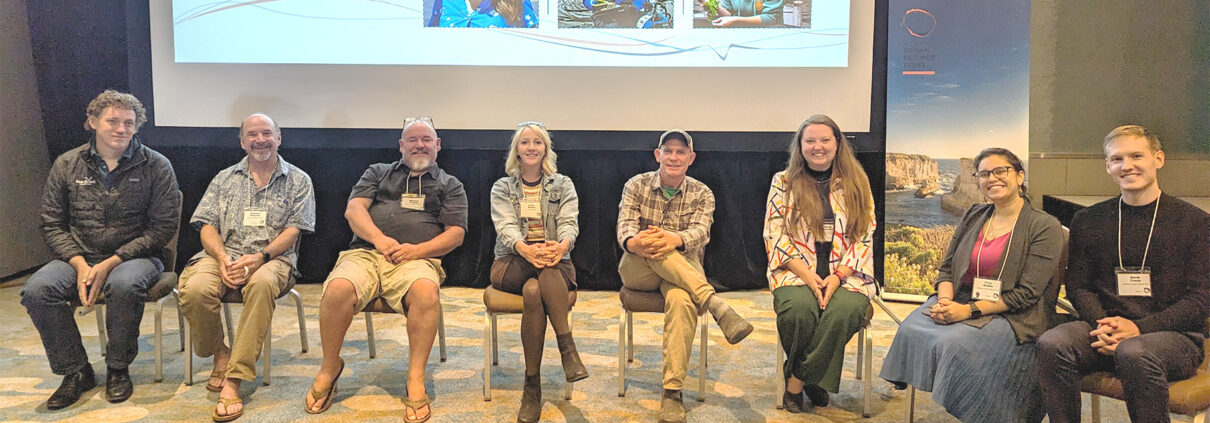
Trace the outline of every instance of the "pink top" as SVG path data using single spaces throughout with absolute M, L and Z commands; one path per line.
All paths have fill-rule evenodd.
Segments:
M 995 278 L 999 277 L 1000 267 L 1000 258 L 1008 243 L 1009 237 L 1009 232 L 985 242 L 984 237 L 984 232 L 980 231 L 974 248 L 972 248 L 970 259 L 970 265 L 961 280 L 961 285 L 971 286 L 976 275 L 976 269 L 978 269 L 978 277 Z

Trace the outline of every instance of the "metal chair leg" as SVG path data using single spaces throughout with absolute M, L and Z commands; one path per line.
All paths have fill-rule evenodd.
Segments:
M 496 314 L 492 313 L 490 315 L 490 324 L 492 336 L 491 340 L 492 366 L 496 366 L 499 362 L 498 357 L 498 344 L 497 327 L 498 327 Z
M 633 313 L 627 310 L 626 313 L 626 322 L 627 328 L 626 330 L 628 338 L 627 339 L 627 362 L 631 364 L 634 360 L 633 330 Z
M 618 336 L 618 349 L 617 351 L 618 365 L 617 379 L 618 383 L 618 397 L 625 397 L 625 382 L 626 358 L 627 354 L 625 346 L 625 342 L 627 333 L 627 321 L 629 316 L 629 312 L 625 308 L 620 306 Z
M 163 353 L 162 330 L 162 311 L 164 302 L 167 296 L 165 296 L 156 301 L 156 306 L 154 320 L 155 325 L 154 336 L 155 360 L 155 374 L 154 381 L 158 383 L 163 380 Z
M 857 338 L 857 351 L 856 362 L 857 364 L 855 372 L 855 380 L 863 380 L 863 370 L 862 362 L 864 350 L 864 342 L 865 340 L 861 333 L 864 333 L 864 328 L 859 331 L 859 335 Z
M 183 345 L 185 350 L 184 353 L 184 382 L 186 386 L 191 386 L 193 383 L 193 350 L 191 341 L 192 335 L 190 331 L 190 326 L 188 320 L 181 320 L 182 330 L 184 334 L 184 340 Z
M 223 303 L 222 307 L 226 322 L 227 340 L 229 347 L 234 345 L 234 327 L 231 309 L 230 305 L 227 303 Z
M 94 309 L 94 313 L 96 313 L 96 317 L 98 329 L 98 335 L 101 347 L 101 352 L 102 356 L 107 356 L 108 350 L 108 339 L 105 318 L 105 304 L 97 304 Z
M 294 289 L 291 289 L 288 295 L 293 296 L 296 306 L 300 332 L 301 352 L 306 353 L 309 347 L 308 342 L 304 310 L 300 293 Z
M 490 311 L 485 310 L 484 319 L 483 338 L 483 391 L 484 401 L 491 401 L 491 380 L 492 364 L 491 360 L 492 352 L 488 350 L 494 344 L 494 340 L 496 335 L 493 330 L 491 322 L 494 318 Z
M 706 378 L 708 370 L 707 359 L 707 347 L 709 320 L 704 317 L 704 315 L 699 315 L 698 319 L 700 328 L 700 341 L 699 364 L 699 383 L 697 401 L 704 402 L 706 393 Z
M 272 358 L 272 330 L 271 323 L 263 345 L 263 365 L 263 377 L 262 382 L 263 386 L 269 386 L 271 378 Z
M 1091 394 L 1091 404 L 1090 404 L 1092 423 L 1101 423 L 1101 417 L 1100 396 L 1095 394 Z
M 863 417 L 871 417 L 872 388 L 873 380 L 872 367 L 873 363 L 872 338 L 871 331 L 866 328 L 862 328 L 859 335 L 863 341 L 861 346 L 864 348 L 864 354 L 858 356 L 860 357 L 858 365 L 863 368 L 866 376 L 863 382 L 863 400 L 862 411 Z
M 185 344 L 184 321 L 183 314 L 181 311 L 178 291 L 174 288 L 170 295 L 173 297 L 173 304 L 175 305 L 178 321 L 178 334 L 180 341 L 180 350 L 181 352 L 185 351 Z
M 438 314 L 439 322 L 438 332 L 439 350 L 439 356 L 440 362 L 447 362 L 446 343 L 446 339 L 443 308 L 439 302 L 439 316 Z
M 364 312 L 366 324 L 367 332 L 367 338 L 369 350 L 369 357 L 372 359 L 376 357 L 375 340 L 373 325 L 372 320 L 372 312 Z
M 914 386 L 908 384 L 909 396 L 909 411 L 907 415 L 907 423 L 912 423 L 914 420 L 915 391 Z

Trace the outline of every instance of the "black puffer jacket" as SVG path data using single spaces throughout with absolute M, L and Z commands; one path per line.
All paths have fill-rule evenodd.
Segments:
M 46 241 L 58 259 L 65 261 L 80 254 L 91 266 L 115 254 L 123 260 L 146 257 L 165 258 L 165 247 L 177 229 L 181 214 L 178 184 L 171 164 L 166 157 L 141 144 L 137 138 L 130 141 L 135 144 L 132 156 L 124 160 L 109 173 L 114 186 L 108 189 L 89 150 L 91 143 L 86 143 L 63 154 L 56 159 L 48 176 L 42 201 L 42 229 Z

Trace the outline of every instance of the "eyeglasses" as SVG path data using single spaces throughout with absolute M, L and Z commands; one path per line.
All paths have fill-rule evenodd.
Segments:
M 431 127 L 435 128 L 435 126 L 432 118 L 425 116 L 421 116 L 419 117 L 408 117 L 404 119 L 403 126 L 405 128 L 412 123 L 418 121 L 425 122 Z
M 517 124 L 517 128 L 519 128 L 532 125 L 540 127 L 543 129 L 546 129 L 545 124 L 539 121 L 525 121 Z
M 992 174 L 998 178 L 1003 178 L 1007 175 L 1009 171 L 1015 170 L 1013 166 L 1000 166 L 990 170 L 986 170 L 978 171 L 971 175 L 984 180 L 989 178 Z

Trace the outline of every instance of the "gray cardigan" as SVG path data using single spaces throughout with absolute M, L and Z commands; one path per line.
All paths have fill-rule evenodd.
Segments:
M 547 239 L 558 241 L 568 239 L 571 245 L 562 259 L 569 259 L 578 234 L 578 197 L 573 183 L 566 175 L 556 174 L 543 176 L 541 186 L 542 217 Z M 520 218 L 520 201 L 524 196 L 520 178 L 515 176 L 505 176 L 496 181 L 490 194 L 491 214 L 497 235 L 494 251 L 497 260 L 503 256 L 517 254 L 514 248 L 516 242 L 525 238 L 528 228 L 525 220 Z
M 1047 329 L 1048 321 L 1044 304 L 1053 303 L 1053 298 L 1044 302 L 1042 298 L 1059 262 L 1062 251 L 1063 237 L 1060 223 L 1053 216 L 1035 209 L 1027 199 L 1014 227 L 1014 232 L 1007 258 L 1002 256 L 1001 261 L 1004 265 L 1000 299 L 1009 309 L 1001 314 L 1009 323 L 1016 335 L 1018 343 L 1033 342 Z M 970 298 L 969 292 L 958 295 L 959 279 L 966 273 L 970 264 L 970 253 L 974 247 L 983 224 L 992 216 L 995 207 L 990 204 L 977 204 L 969 208 L 957 226 L 939 270 L 938 277 L 933 286 L 946 280 L 955 284 L 955 300 L 966 301 Z M 997 315 L 992 314 L 976 319 L 968 319 L 962 323 L 981 328 Z

